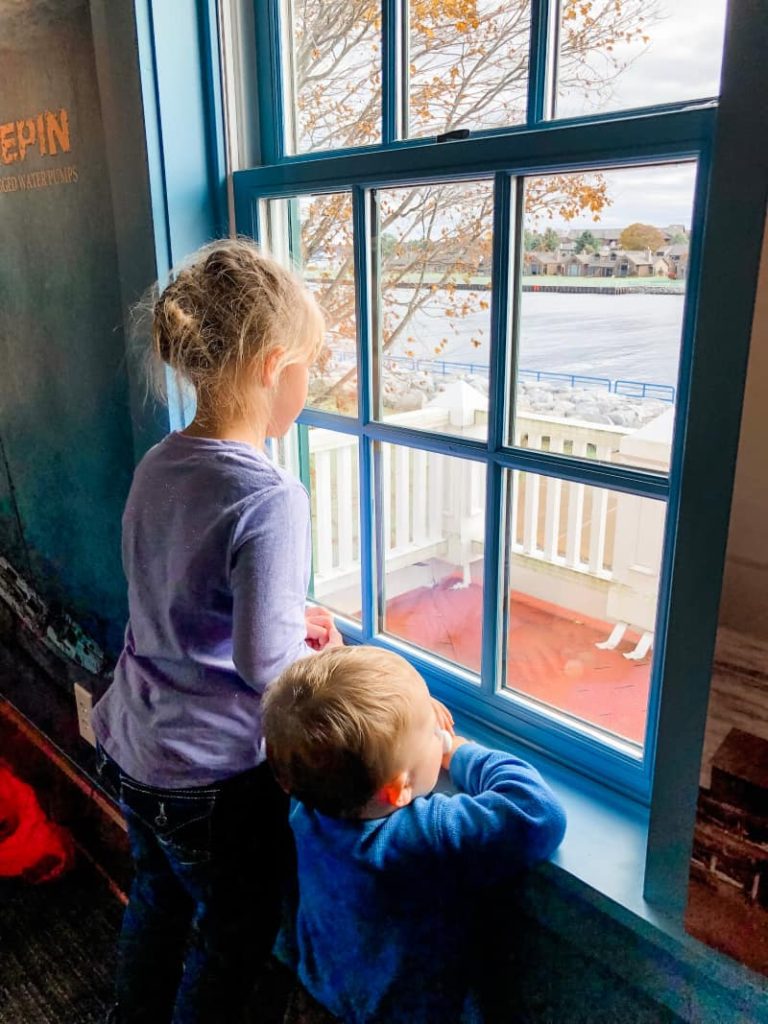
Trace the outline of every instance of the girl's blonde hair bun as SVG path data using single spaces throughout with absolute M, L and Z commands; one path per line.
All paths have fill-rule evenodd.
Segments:
M 324 325 L 322 314 L 314 299 L 297 275 L 260 250 L 252 240 L 240 238 L 216 240 L 197 251 L 174 271 L 170 281 L 151 305 L 152 354 L 195 389 L 198 408 L 201 404 L 236 405 L 242 400 L 246 384 L 267 354 L 279 347 L 283 352 L 277 369 L 298 361 L 314 362 L 323 347 Z

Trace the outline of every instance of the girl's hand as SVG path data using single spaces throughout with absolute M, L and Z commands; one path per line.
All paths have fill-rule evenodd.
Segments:
M 343 640 L 335 625 L 332 613 L 322 607 L 312 606 L 305 609 L 306 635 L 306 642 L 314 651 L 319 651 L 329 647 L 343 646 Z
M 431 696 L 431 700 L 434 708 L 438 726 L 447 731 L 453 736 L 455 732 L 453 718 L 447 707 L 435 698 Z

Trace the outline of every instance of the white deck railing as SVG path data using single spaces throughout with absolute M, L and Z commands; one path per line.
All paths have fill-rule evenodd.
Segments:
M 615 577 L 616 563 L 637 568 L 634 549 L 617 557 L 617 547 L 637 545 L 639 532 L 646 531 L 644 577 L 655 593 L 662 535 L 655 520 L 648 528 L 640 520 L 643 499 L 514 470 L 508 517 L 513 568 L 512 588 L 601 617 L 608 613 L 608 590 Z M 384 560 L 387 575 L 434 557 L 456 567 L 468 581 L 472 563 L 481 558 L 484 538 L 485 466 L 473 461 L 386 443 L 381 449 Z M 356 437 L 314 427 L 309 436 L 315 594 L 321 599 L 349 587 L 359 587 L 360 553 L 359 474 Z M 517 417 L 515 442 L 526 447 L 609 461 L 619 458 L 632 430 L 523 413 Z M 439 432 L 449 428 L 449 412 L 440 408 L 428 408 L 388 418 L 388 422 Z M 283 466 L 298 472 L 296 442 L 281 442 L 277 458 Z M 592 591 L 581 598 L 574 589 L 581 581 Z M 463 432 L 483 436 L 484 426 Z M 652 623 L 636 621 L 643 628 L 652 628 Z
M 512 552 L 606 579 L 611 579 L 613 530 L 609 534 L 609 524 L 613 509 L 610 493 L 604 490 L 515 470 L 512 474 L 513 480 L 509 517 Z M 610 462 L 619 450 L 622 439 L 632 431 L 625 428 L 602 426 L 529 414 L 516 417 L 515 444 L 534 449 Z

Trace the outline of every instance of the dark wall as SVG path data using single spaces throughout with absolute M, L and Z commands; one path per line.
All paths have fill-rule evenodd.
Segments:
M 0 551 L 46 600 L 63 606 L 95 640 L 114 654 L 118 650 L 126 613 L 125 588 L 120 562 L 120 518 L 133 467 L 133 446 L 112 207 L 88 0 L 63 0 L 59 2 L 0 0 L 0 125 L 65 109 L 69 118 L 69 152 L 59 144 L 57 153 L 42 152 L 39 142 L 29 147 L 21 160 L 17 131 L 12 133 L 0 169 L 0 261 Z

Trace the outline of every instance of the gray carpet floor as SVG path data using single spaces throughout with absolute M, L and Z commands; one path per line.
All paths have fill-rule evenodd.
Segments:
M 123 908 L 100 877 L 89 867 L 82 864 L 65 877 L 48 885 L 30 886 L 4 879 L 0 885 L 0 1024 L 102 1024 L 112 1001 L 111 989 L 115 963 L 115 947 Z

